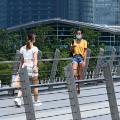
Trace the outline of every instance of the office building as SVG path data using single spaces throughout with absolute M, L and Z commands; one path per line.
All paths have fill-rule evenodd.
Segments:
M 7 27 L 7 0 L 1 0 L 0 3 L 0 27 Z
M 9 27 L 17 25 L 22 25 L 20 24 L 28 23 L 32 21 L 37 21 L 47 19 L 55 18 L 59 18 L 77 21 L 84 22 L 86 22 L 98 24 L 119 25 L 120 23 L 120 0 L 1 0 L 0 5 L 0 27 Z
M 80 3 L 80 9 L 82 9 L 78 11 L 80 11 L 80 21 L 88 22 L 98 24 L 116 25 L 119 25 L 120 23 L 120 0 L 80 0 L 79 5 Z

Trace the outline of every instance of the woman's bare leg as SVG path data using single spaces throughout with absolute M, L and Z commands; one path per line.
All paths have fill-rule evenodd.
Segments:
M 23 91 L 19 90 L 17 96 L 18 97 L 22 97 L 22 92 Z
M 83 69 L 82 64 L 79 64 L 78 67 L 78 77 L 77 75 L 78 80 L 82 80 L 83 78 Z M 77 93 L 80 94 L 80 83 L 78 83 L 77 88 Z
M 77 67 L 78 69 L 78 63 L 73 63 L 72 65 L 73 73 L 74 76 L 76 80 L 78 75 L 78 74 L 77 70 L 78 72 Z
M 38 87 L 34 87 L 36 88 L 32 88 L 34 89 L 32 90 L 34 95 L 34 100 L 37 101 L 38 99 Z M 39 76 L 36 76 L 32 78 L 33 84 L 35 85 L 39 84 L 38 77 Z

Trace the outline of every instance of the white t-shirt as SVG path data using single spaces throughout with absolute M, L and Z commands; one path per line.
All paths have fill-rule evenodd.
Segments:
M 22 68 L 25 66 L 27 66 L 29 76 L 36 76 L 38 75 L 34 75 L 32 72 L 31 74 L 32 70 L 34 63 L 33 64 L 34 58 L 34 53 L 37 52 L 38 54 L 38 48 L 35 46 L 34 46 L 30 49 L 26 49 L 26 46 L 22 46 L 24 47 L 21 47 L 20 52 L 21 55 L 22 53 L 24 60 L 24 64 L 23 62 Z

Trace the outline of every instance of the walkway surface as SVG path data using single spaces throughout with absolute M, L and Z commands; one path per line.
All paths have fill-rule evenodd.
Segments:
M 79 95 L 78 96 L 80 107 L 80 108 L 82 119 L 89 120 L 111 120 L 110 112 L 109 108 L 109 104 L 107 100 L 107 97 L 105 85 L 98 85 L 100 86 L 85 87 L 81 88 L 81 94 Z M 72 117 L 70 105 L 69 101 L 68 97 L 69 98 L 67 90 L 61 90 L 57 91 L 49 92 L 44 92 L 40 93 L 39 98 L 42 101 L 43 105 L 41 106 L 34 107 L 36 116 L 37 119 L 38 117 L 38 120 L 73 120 Z M 23 106 L 20 108 L 15 108 L 13 100 L 14 100 L 14 96 L 1 96 L 0 99 L 0 120 L 26 120 L 26 117 L 24 111 L 24 106 Z M 115 94 L 118 99 L 120 95 L 119 91 L 120 89 L 120 83 L 115 83 L 115 91 L 119 93 Z M 117 100 L 118 106 L 120 106 L 120 101 L 119 99 Z M 48 102 L 48 101 L 52 101 L 53 102 Z M 119 109 L 120 112 L 120 107 L 118 107 Z M 10 116 L 5 116 L 5 115 L 9 115 Z M 92 116 L 96 116 L 97 117 L 92 117 Z M 99 95 L 102 94 L 104 95 Z M 61 101 L 56 101 L 59 100 Z M 6 108 L 1 108 L 4 107 Z M 106 114 L 108 115 L 103 115 Z M 4 117 L 1 117 L 2 116 Z

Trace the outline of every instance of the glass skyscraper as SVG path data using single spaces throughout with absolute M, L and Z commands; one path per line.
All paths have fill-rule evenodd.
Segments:
M 56 17 L 56 14 L 57 10 L 56 12 L 57 7 L 56 4 L 57 0 L 8 0 L 7 5 L 8 6 L 7 9 L 7 26 L 12 26 L 25 23 L 33 21 L 37 21 L 39 20 L 52 18 Z
M 0 27 L 8 27 L 22 24 L 34 21 L 37 21 L 45 19 L 56 18 L 60 18 L 73 20 L 77 21 L 94 23 L 101 24 L 115 25 L 119 25 L 120 23 L 120 0 L 1 0 L 0 5 Z
M 93 23 L 93 2 L 92 1 L 94 0 L 80 0 L 79 3 L 79 12 L 80 10 L 79 15 L 79 19 L 80 21 Z
M 106 24 L 111 25 L 115 25 L 120 24 L 120 18 L 119 20 L 120 16 L 120 0 L 93 0 L 93 9 L 94 7 L 93 14 L 93 23 Z
M 56 18 L 70 19 L 79 20 L 79 16 L 78 3 L 79 0 L 2 0 L 4 1 L 0 2 L 0 18 L 2 18 L 0 22 L 0 27 L 8 27 L 18 25 L 29 22 L 41 20 L 45 19 Z
M 80 8 L 79 7 L 80 11 L 79 9 L 80 12 L 79 19 L 81 21 L 93 23 L 100 24 L 115 25 L 119 25 L 120 23 L 120 0 L 80 0 L 79 4 Z
M 7 27 L 7 0 L 1 0 L 0 3 L 0 27 Z

